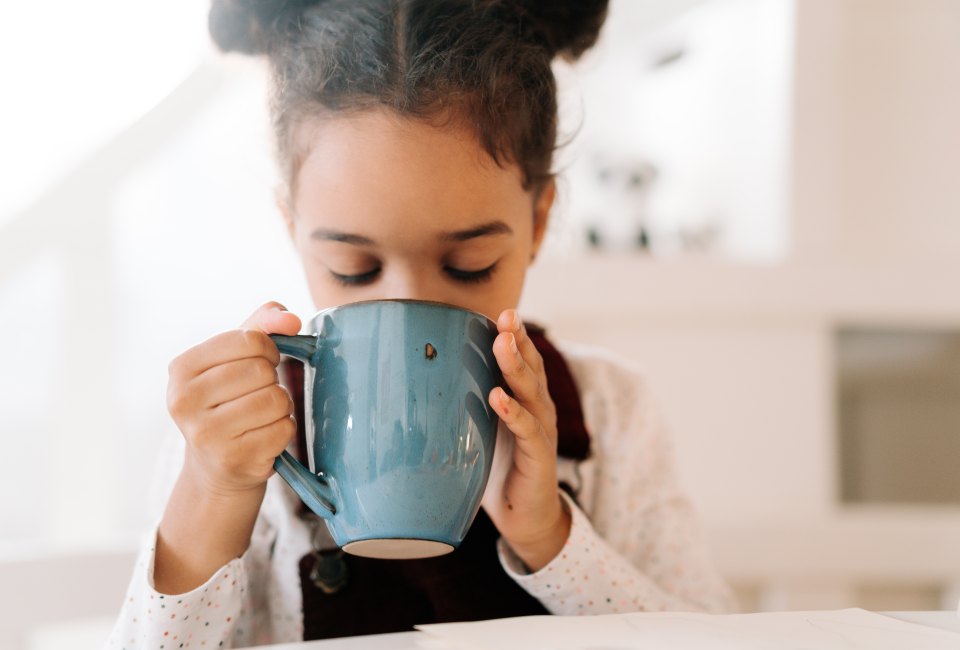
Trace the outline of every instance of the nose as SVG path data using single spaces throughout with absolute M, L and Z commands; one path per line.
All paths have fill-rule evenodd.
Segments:
M 431 273 L 426 270 L 411 269 L 407 270 L 395 269 L 389 278 L 382 284 L 385 294 L 382 298 L 428 301 L 448 303 L 456 297 L 447 295 L 448 290 L 437 276 L 436 272 Z

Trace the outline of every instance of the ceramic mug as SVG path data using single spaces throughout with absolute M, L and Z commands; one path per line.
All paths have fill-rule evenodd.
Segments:
M 481 314 L 444 304 L 409 300 L 379 300 L 354 303 L 319 311 L 312 319 L 313 335 L 271 335 L 280 352 L 304 361 L 304 403 L 307 467 L 286 451 L 275 460 L 274 468 L 310 508 L 325 521 L 334 541 L 348 553 L 376 558 L 415 558 L 441 555 L 458 547 L 478 511 L 492 463 L 499 419 L 487 402 L 488 394 L 503 380 L 491 348 L 498 332 L 495 323 Z

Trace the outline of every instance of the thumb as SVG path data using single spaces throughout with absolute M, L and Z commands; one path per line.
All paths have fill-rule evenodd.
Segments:
M 270 334 L 272 333 L 290 335 L 296 335 L 301 330 L 301 321 L 299 317 L 289 311 L 280 303 L 272 301 L 262 305 L 243 323 L 242 328 L 257 330 Z

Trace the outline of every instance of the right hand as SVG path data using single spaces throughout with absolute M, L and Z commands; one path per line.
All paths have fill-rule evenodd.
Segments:
M 182 353 L 170 363 L 167 402 L 170 414 L 185 438 L 187 446 L 184 469 L 214 495 L 225 496 L 262 488 L 273 472 L 274 460 L 292 440 L 296 431 L 292 399 L 280 384 L 277 371 L 280 353 L 268 333 L 297 334 L 301 326 L 301 320 L 278 303 L 271 302 L 263 305 L 246 320 L 240 329 L 224 332 Z

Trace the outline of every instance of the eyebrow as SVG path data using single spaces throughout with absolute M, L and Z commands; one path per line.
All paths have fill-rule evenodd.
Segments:
M 464 230 L 441 233 L 439 239 L 445 242 L 462 242 L 485 236 L 506 235 L 514 234 L 512 228 L 504 222 L 497 220 Z M 311 240 L 333 241 L 362 246 L 372 246 L 376 243 L 368 237 L 361 235 L 322 228 L 318 228 L 311 233 Z
M 373 240 L 367 237 L 360 235 L 336 231 L 322 228 L 318 228 L 311 233 L 311 239 L 329 241 L 341 242 L 350 244 L 370 246 L 376 244 Z
M 461 242 L 480 237 L 498 235 L 509 235 L 513 234 L 513 230 L 504 221 L 493 221 L 469 229 L 458 231 L 443 233 L 440 237 L 441 241 L 454 242 Z

